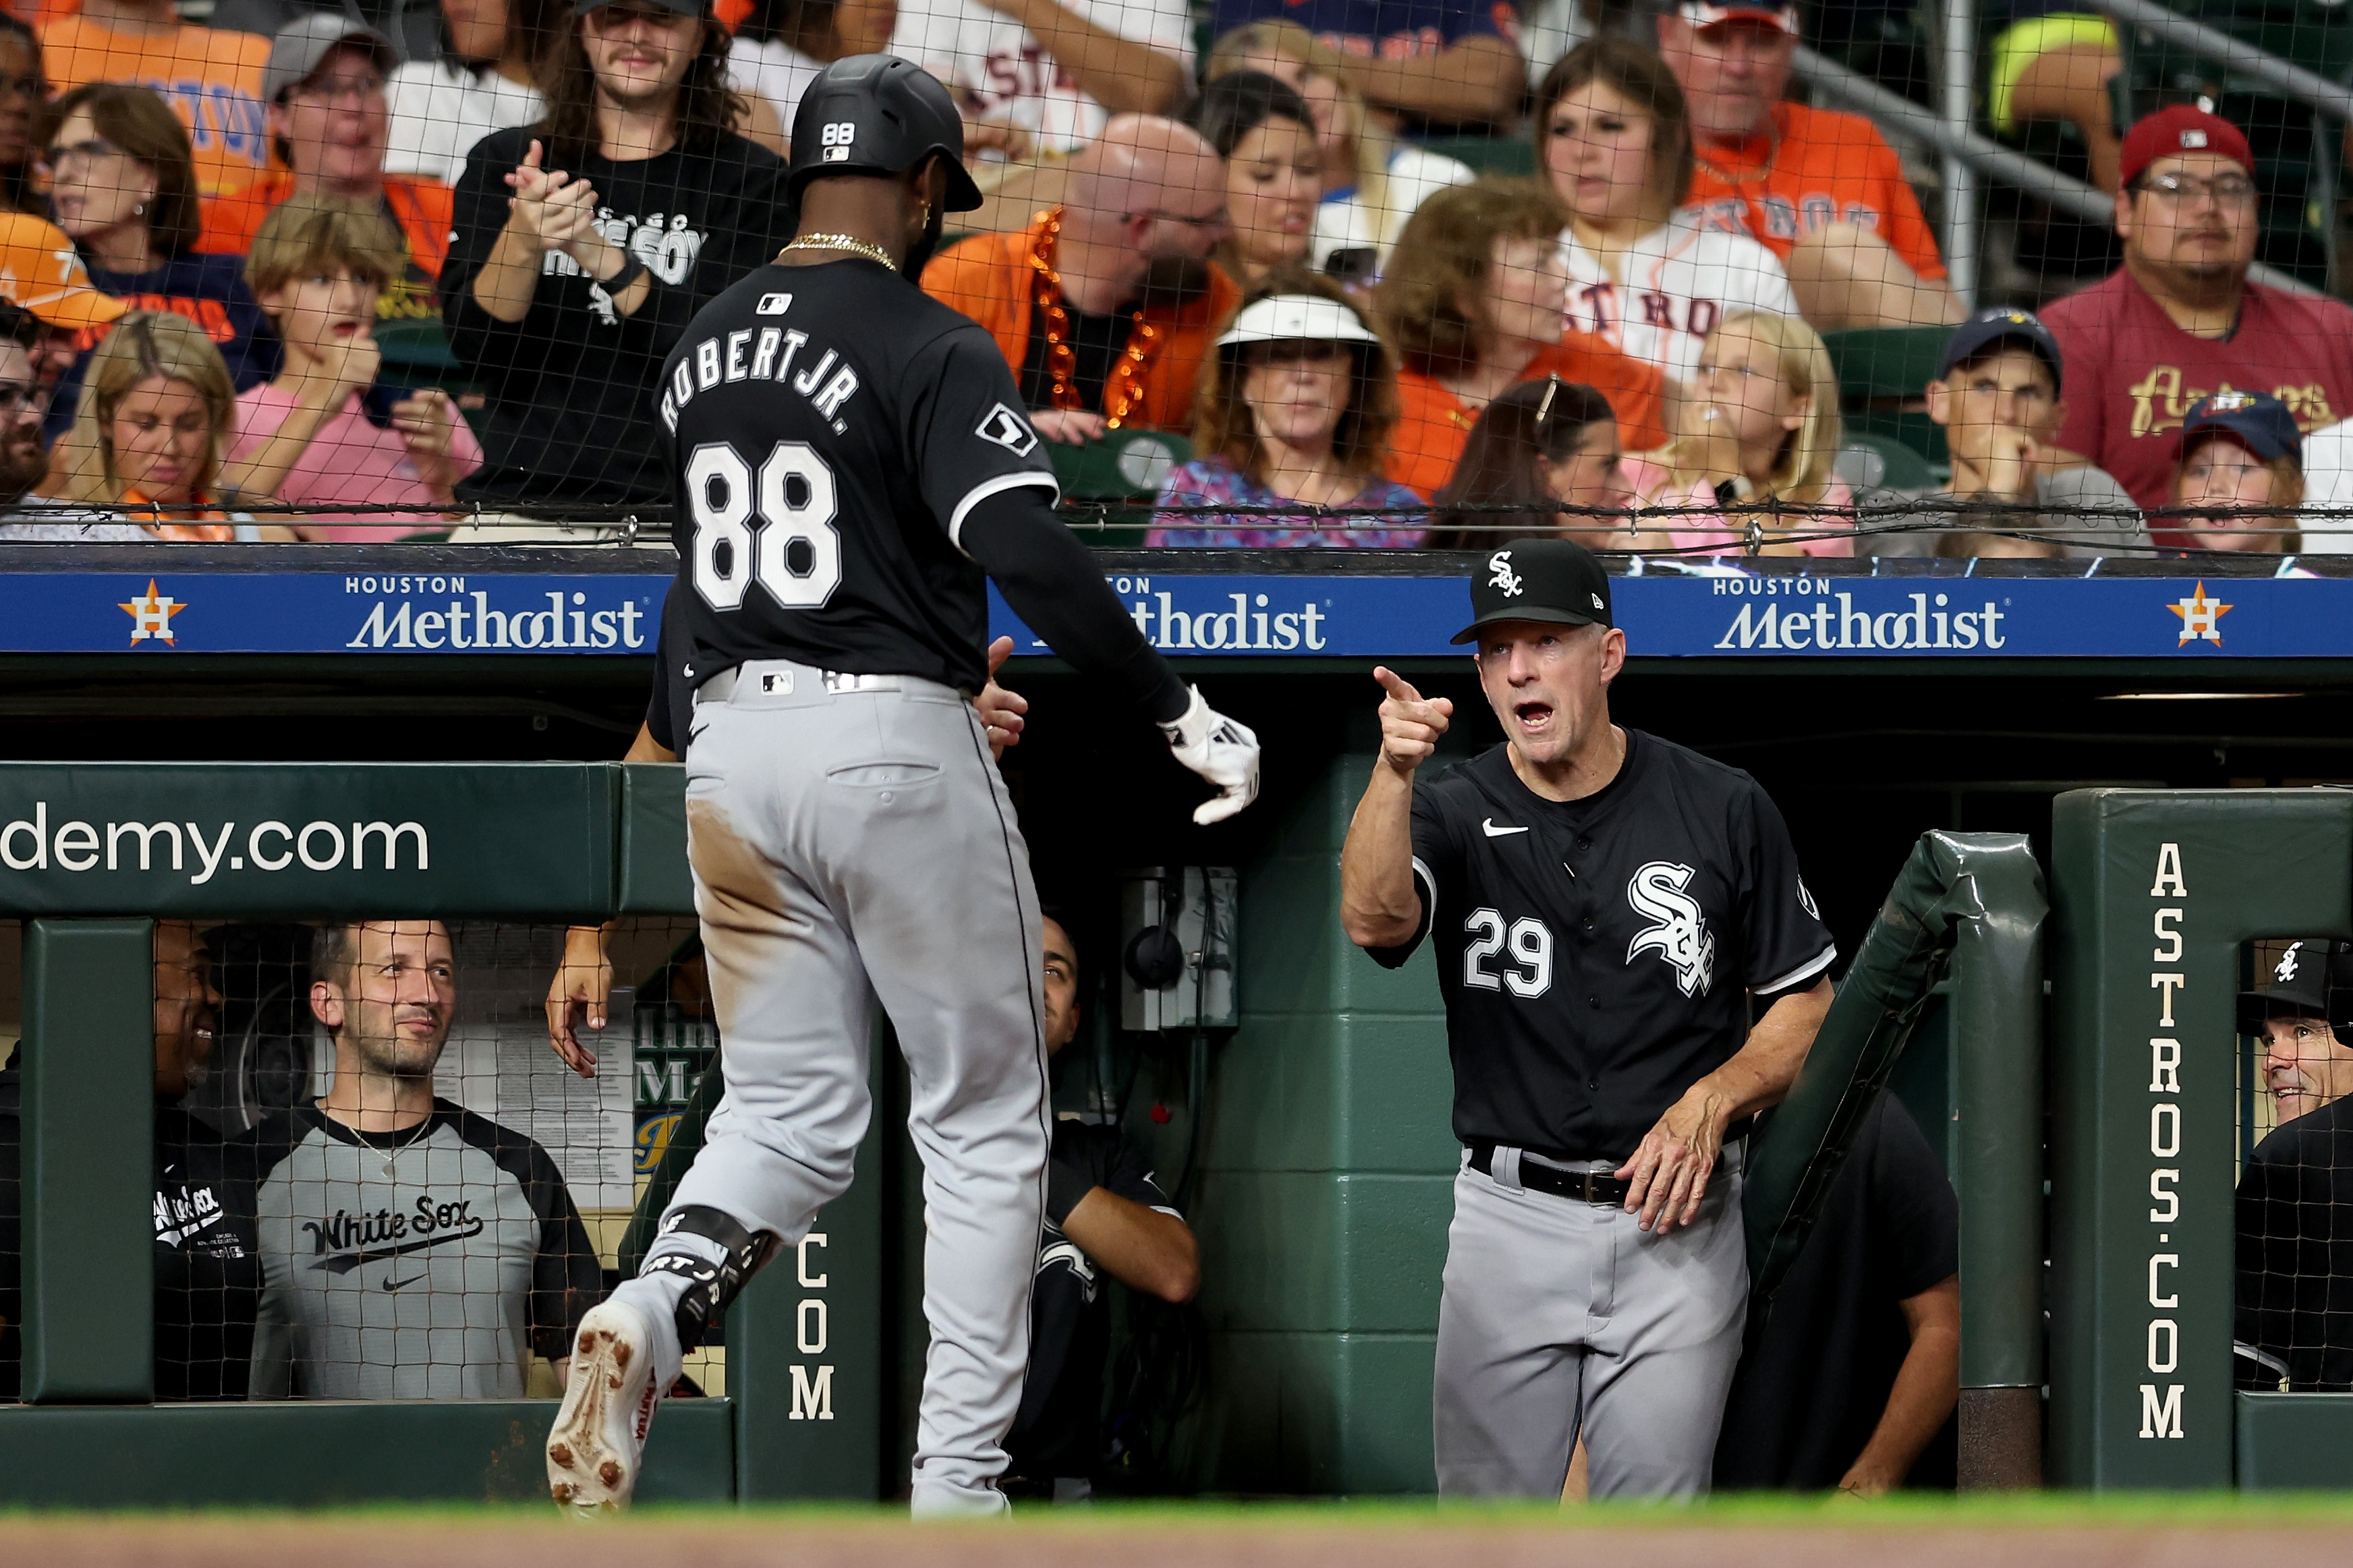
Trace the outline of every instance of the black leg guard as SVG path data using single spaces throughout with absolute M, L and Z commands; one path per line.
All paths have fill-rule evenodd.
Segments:
M 682 1251 L 656 1251 L 644 1261 L 640 1274 L 669 1273 L 684 1277 L 690 1282 L 676 1309 L 676 1323 L 682 1352 L 697 1349 L 712 1325 L 717 1322 L 751 1277 L 774 1258 L 781 1238 L 774 1232 L 750 1233 L 723 1211 L 696 1205 L 670 1215 L 661 1224 L 660 1235 L 688 1234 L 714 1241 L 726 1249 L 726 1260 L 714 1264 L 699 1256 Z

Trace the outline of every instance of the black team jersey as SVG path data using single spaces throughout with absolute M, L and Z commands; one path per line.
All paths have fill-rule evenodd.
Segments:
M 678 474 L 680 581 L 664 615 L 695 657 L 692 685 L 745 659 L 776 658 L 849 673 L 910 675 L 974 692 L 984 684 L 987 603 L 984 573 L 963 550 L 958 534 L 975 505 L 1011 489 L 1034 489 L 1050 504 L 1058 486 L 1001 353 L 982 328 L 874 261 L 849 259 L 807 267 L 763 266 L 721 295 L 697 317 L 665 365 L 657 410 Z
M 1504 744 L 1415 785 L 1412 810 L 1413 867 L 1423 921 L 1409 942 L 1371 954 L 1387 967 L 1402 965 L 1426 935 L 1434 939 L 1456 1088 L 1452 1125 L 1458 1139 L 1518 1146 L 1557 1160 L 1623 1159 L 1688 1087 L 1735 1055 L 1746 1037 L 1752 992 L 1759 1004 L 1819 981 L 1835 957 L 1835 947 L 1802 880 L 1783 817 L 1748 774 L 1629 728 L 1624 765 L 1602 791 L 1574 803 L 1546 801 L 1519 782 Z

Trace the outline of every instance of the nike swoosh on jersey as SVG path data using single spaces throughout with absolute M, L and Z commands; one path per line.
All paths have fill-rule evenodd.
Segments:
M 397 1279 L 388 1277 L 382 1282 L 382 1289 L 388 1293 L 395 1292 L 409 1285 L 413 1285 L 429 1278 L 429 1271 L 404 1279 Z
M 1482 820 L 1482 827 L 1487 837 L 1494 837 L 1527 832 L 1531 830 L 1525 826 L 1509 826 L 1498 827 L 1490 817 Z

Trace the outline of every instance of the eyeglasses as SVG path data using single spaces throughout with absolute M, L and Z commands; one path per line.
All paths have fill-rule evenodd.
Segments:
M 86 167 L 101 160 L 129 156 L 124 150 L 108 141 L 94 138 L 79 143 L 49 147 L 44 151 L 37 161 L 39 171 L 53 175 L 63 175 L 70 169 Z
M 371 99 L 381 96 L 386 89 L 382 77 L 369 77 L 324 79 L 297 84 L 287 92 L 290 97 L 339 107 L 346 103 L 364 108 Z
M 51 401 L 48 389 L 28 383 L 0 381 L 0 417 L 13 416 L 21 412 L 39 413 L 46 410 Z
M 2211 196 L 2219 206 L 2239 209 L 2252 205 L 2258 195 L 2253 181 L 2242 174 L 2225 174 L 2203 180 L 2169 173 L 2147 176 L 2137 183 L 2137 189 L 2154 195 L 2168 205 L 2192 206 Z

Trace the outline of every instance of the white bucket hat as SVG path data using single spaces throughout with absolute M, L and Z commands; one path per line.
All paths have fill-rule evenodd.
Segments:
M 1243 310 L 1217 344 L 1219 348 L 1260 342 L 1295 341 L 1378 343 L 1377 336 L 1364 325 L 1355 310 L 1342 302 L 1313 295 L 1278 295 L 1261 300 Z

